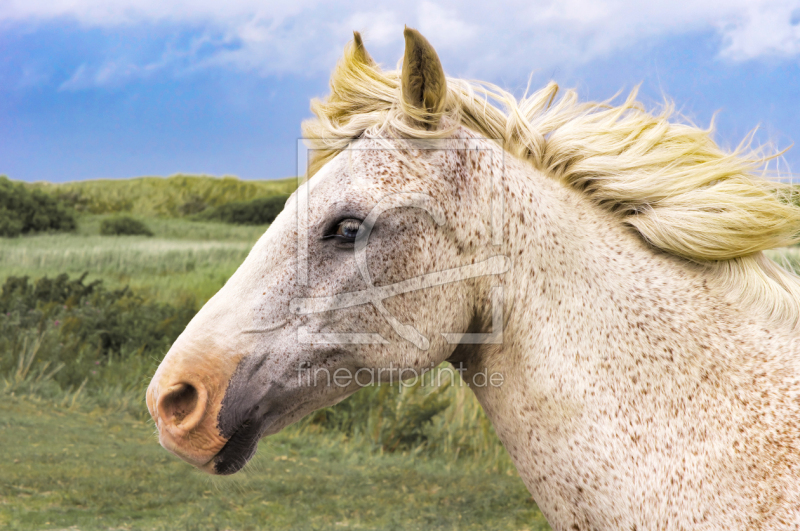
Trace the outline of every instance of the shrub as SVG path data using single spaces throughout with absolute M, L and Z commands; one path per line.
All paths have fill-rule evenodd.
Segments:
M 30 190 L 23 185 L 12 182 L 4 176 L 0 176 L 0 236 L 13 237 L 23 234 L 42 231 L 73 231 L 76 227 L 76 222 L 74 216 L 61 202 L 38 190 Z
M 35 359 L 28 364 L 33 372 L 42 367 L 63 367 L 52 377 L 63 388 L 78 386 L 101 367 L 131 357 L 160 358 L 185 327 L 196 312 L 195 302 L 188 300 L 175 305 L 147 301 L 126 289 L 110 290 L 104 288 L 101 281 L 85 283 L 85 275 L 71 280 L 65 273 L 53 278 L 44 277 L 32 282 L 26 277 L 8 277 L 0 292 L 0 375 L 9 375 L 18 370 L 20 356 L 14 353 L 25 353 L 35 341 L 36 347 Z
M 125 216 L 114 217 L 102 221 L 100 229 L 100 234 L 105 235 L 138 235 L 153 236 L 153 232 L 142 222 L 133 218 Z
M 258 198 L 245 202 L 231 202 L 203 212 L 195 216 L 195 219 L 220 221 L 228 223 L 247 225 L 260 225 L 272 223 L 279 213 L 283 210 L 287 197 L 282 195 L 263 198 Z

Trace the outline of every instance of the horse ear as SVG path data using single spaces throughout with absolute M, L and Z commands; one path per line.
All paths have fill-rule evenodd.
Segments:
M 401 88 L 403 101 L 410 107 L 422 112 L 414 112 L 415 117 L 422 118 L 422 122 L 434 126 L 444 108 L 447 91 L 445 75 L 439 58 L 431 44 L 416 30 L 406 27 L 404 31 L 405 43 L 405 51 L 401 77 Z
M 367 65 L 372 66 L 376 66 L 376 63 L 366 50 L 363 43 L 362 37 L 358 31 L 354 31 L 354 57 L 360 62 Z

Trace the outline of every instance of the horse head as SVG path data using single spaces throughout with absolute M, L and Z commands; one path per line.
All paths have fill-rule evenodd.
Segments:
M 164 358 L 147 391 L 147 405 L 157 425 L 161 445 L 207 473 L 234 474 L 253 456 L 259 439 L 282 429 L 313 411 L 337 403 L 367 384 L 404 379 L 428 370 L 450 357 L 464 334 L 488 334 L 494 324 L 491 307 L 475 301 L 491 299 L 492 278 L 509 268 L 506 258 L 491 253 L 492 221 L 493 172 L 498 172 L 503 151 L 472 132 L 449 122 L 443 112 L 448 84 L 434 49 L 416 30 L 405 29 L 406 49 L 400 78 L 395 81 L 399 104 L 384 119 L 383 124 L 347 140 L 347 146 L 310 169 L 314 173 L 296 192 L 226 285 L 200 310 Z M 382 75 L 357 35 L 339 69 Z M 417 141 L 404 140 L 404 130 L 414 129 Z

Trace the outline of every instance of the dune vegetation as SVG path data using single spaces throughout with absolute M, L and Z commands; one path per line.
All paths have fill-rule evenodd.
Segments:
M 131 179 L 112 179 L 54 183 L 44 182 L 34 183 L 31 188 L 43 191 L 71 206 L 81 213 L 102 214 L 118 214 L 125 213 L 146 216 L 179 217 L 196 214 L 210 208 L 233 202 L 241 202 L 259 198 L 282 195 L 287 197 L 297 186 L 296 178 L 262 181 L 246 181 L 233 177 L 216 177 L 177 174 L 169 177 L 142 177 Z

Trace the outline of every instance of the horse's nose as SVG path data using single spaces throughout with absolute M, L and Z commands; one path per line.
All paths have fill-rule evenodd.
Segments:
M 161 444 L 170 451 L 195 466 L 204 470 L 226 441 L 219 432 L 217 425 L 217 417 L 219 410 L 218 392 L 214 392 L 203 379 L 197 375 L 183 371 L 165 371 L 153 379 L 146 393 L 146 400 L 149 411 L 155 422 Z
M 196 428 L 205 418 L 208 394 L 204 386 L 198 382 L 179 382 L 163 390 L 156 399 L 156 406 L 157 422 L 161 420 L 161 427 L 170 431 L 173 436 L 182 436 Z
M 213 460 L 229 439 L 220 430 L 219 419 L 223 400 L 232 377 L 245 353 L 250 351 L 249 335 L 243 338 L 231 331 L 237 328 L 226 320 L 238 317 L 225 306 L 216 308 L 210 301 L 196 316 L 166 354 L 153 377 L 146 394 L 147 406 L 157 428 L 159 441 L 166 449 L 193 465 L 205 471 L 213 472 Z

